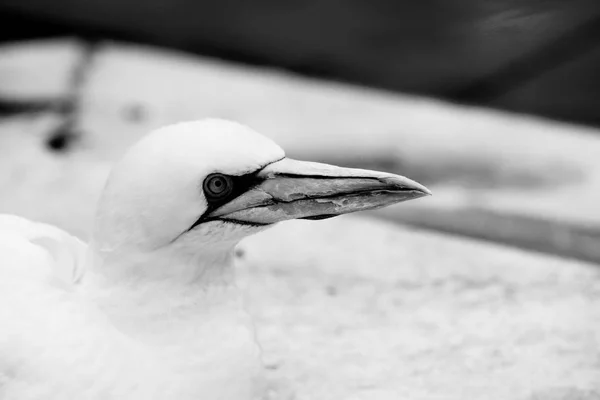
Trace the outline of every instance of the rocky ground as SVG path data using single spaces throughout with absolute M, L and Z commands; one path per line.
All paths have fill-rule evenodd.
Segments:
M 600 229 L 600 138 L 594 129 L 457 106 L 291 76 L 278 71 L 242 67 L 167 51 L 112 43 L 87 43 L 67 39 L 13 44 L 0 49 L 0 210 L 54 223 L 82 237 L 89 234 L 95 202 L 112 163 L 131 142 L 150 129 L 170 122 L 212 116 L 239 120 L 272 137 L 294 157 L 397 172 L 420 181 L 432 189 L 434 196 L 370 215 L 389 222 L 352 216 L 317 222 L 290 222 L 245 241 L 239 265 L 240 279 L 247 292 L 249 308 L 256 314 L 268 369 L 283 380 L 277 389 L 298 399 L 600 399 L 600 269 Z M 570 256 L 563 259 L 523 249 Z

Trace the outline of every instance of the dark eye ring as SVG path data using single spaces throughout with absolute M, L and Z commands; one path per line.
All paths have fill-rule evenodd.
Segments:
M 228 196 L 232 192 L 233 188 L 233 180 L 229 176 L 221 174 L 216 173 L 208 176 L 205 180 L 203 185 L 204 193 L 212 199 L 221 199 Z

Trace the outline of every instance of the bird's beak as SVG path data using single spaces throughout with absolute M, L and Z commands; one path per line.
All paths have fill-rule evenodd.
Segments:
M 260 183 L 212 212 L 208 217 L 212 219 L 228 220 L 260 225 L 265 225 L 291 219 L 322 219 L 353 212 L 380 208 L 396 203 L 426 196 L 432 194 L 427 188 L 420 184 L 402 176 L 375 171 L 345 168 L 325 164 L 299 161 L 285 158 L 267 166 L 258 173 L 257 177 Z

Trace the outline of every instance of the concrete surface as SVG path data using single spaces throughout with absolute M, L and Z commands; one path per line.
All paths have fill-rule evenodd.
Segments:
M 244 242 L 245 256 L 240 263 L 240 273 L 253 313 L 257 318 L 268 365 L 279 368 L 295 390 L 298 399 L 441 399 L 445 400 L 482 399 L 599 399 L 600 392 L 600 269 L 589 264 L 568 262 L 495 245 L 489 245 L 355 217 L 313 223 L 295 222 L 284 224 Z
M 238 270 L 265 349 L 265 360 L 281 398 L 311 399 L 600 399 L 600 269 L 594 264 L 566 260 L 491 244 L 351 216 L 327 221 L 286 223 L 244 242 Z M 422 166 L 433 179 L 434 198 L 422 200 L 421 213 L 447 209 L 446 216 L 473 204 L 506 215 L 518 212 L 594 226 L 598 220 L 593 201 L 584 196 L 598 196 L 597 140 L 585 129 L 388 95 L 293 78 L 276 72 L 246 70 L 177 54 L 109 44 L 93 55 L 77 112 L 78 139 L 61 152 L 48 151 L 47 140 L 66 116 L 52 110 L 0 119 L 0 210 L 57 224 L 85 238 L 90 230 L 95 202 L 113 160 L 134 140 L 149 128 L 172 121 L 212 115 L 238 119 L 270 134 L 295 156 L 339 160 L 342 154 L 366 164 L 382 156 L 401 160 L 390 167 L 429 184 L 416 175 Z M 465 179 L 453 181 L 445 173 L 458 160 L 464 160 Z M 533 176 L 534 184 L 529 183 L 502 173 L 504 168 Z M 539 199 L 540 209 L 534 208 L 527 198 Z M 471 167 L 485 171 L 473 178 Z M 481 226 L 481 231 L 492 231 L 494 226 Z

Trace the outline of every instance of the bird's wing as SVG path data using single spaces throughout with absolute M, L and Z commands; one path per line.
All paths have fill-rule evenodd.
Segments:
M 14 278 L 28 276 L 32 279 L 34 274 L 40 277 L 57 278 L 66 285 L 70 285 L 80 280 L 85 270 L 87 250 L 87 245 L 77 238 L 58 228 L 50 225 L 31 221 L 21 217 L 10 215 L 0 214 L 0 278 Z
M 79 278 L 83 270 L 86 248 L 85 244 L 58 228 L 10 215 L 0 215 L 0 398 L 18 398 L 12 391 L 26 381 L 28 375 L 43 367 L 45 360 L 58 359 L 51 351 L 62 342 L 73 341 L 68 329 L 75 325 L 70 319 L 75 303 L 73 283 Z
M 125 396 L 104 396 L 102 391 L 119 393 L 131 379 L 129 371 L 136 371 L 136 364 L 145 354 L 133 346 L 132 342 L 113 326 L 101 311 L 82 294 L 81 286 L 72 284 L 79 278 L 86 259 L 86 246 L 76 238 L 55 227 L 8 215 L 0 215 L 0 399 L 44 399 L 48 400 L 84 398 L 129 398 Z M 92 395 L 91 388 L 101 394 Z

